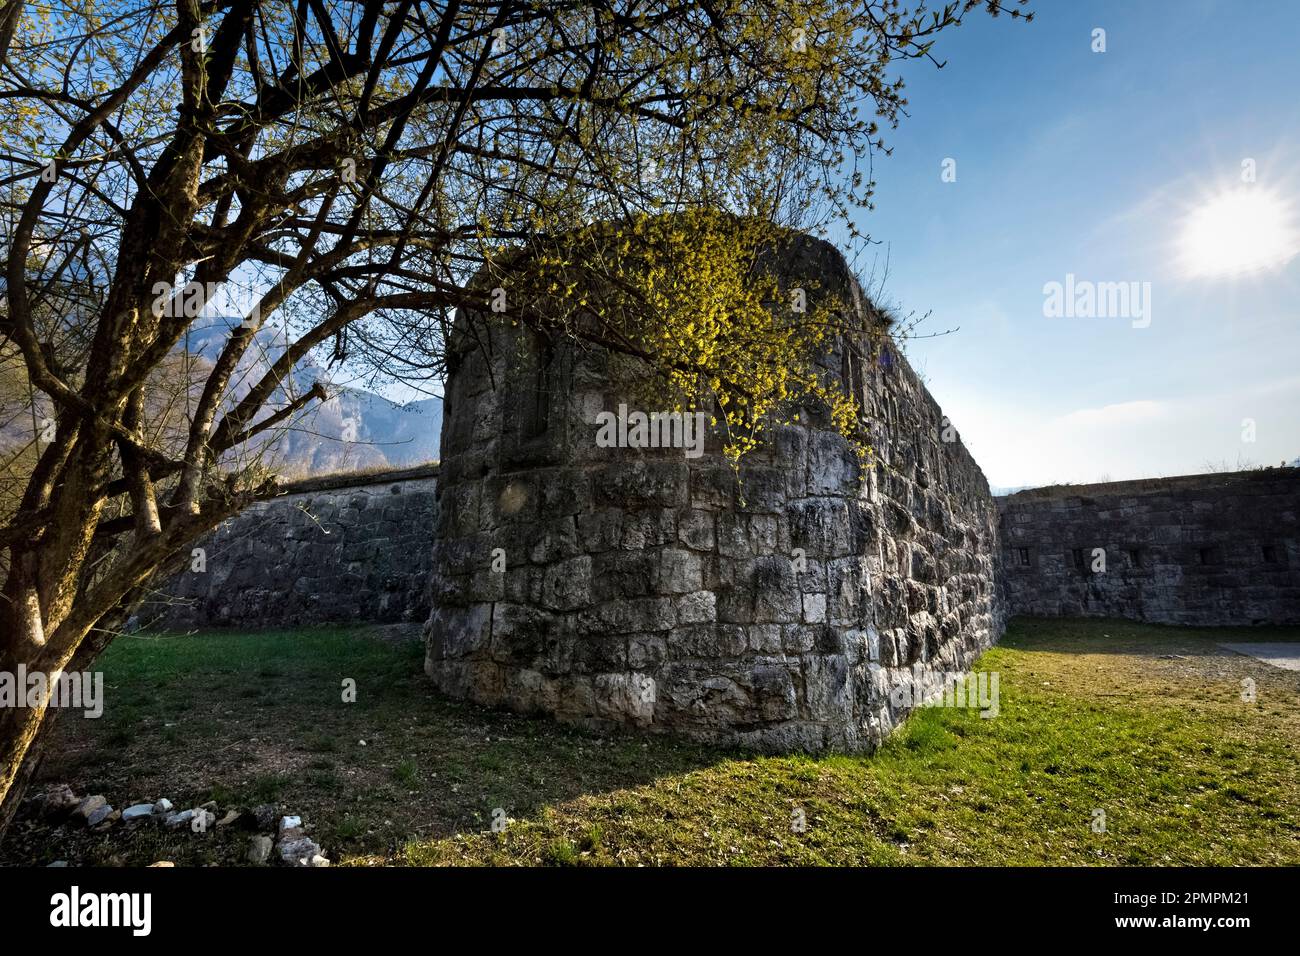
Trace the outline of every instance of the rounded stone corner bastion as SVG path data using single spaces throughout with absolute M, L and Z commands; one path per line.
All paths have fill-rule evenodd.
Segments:
M 430 611 L 426 628 L 426 671 L 442 693 L 595 726 L 621 724 L 772 751 L 874 748 L 940 673 L 960 672 L 1001 635 L 1005 614 L 997 586 L 997 511 L 983 475 L 925 388 L 882 330 L 883 347 L 839 341 L 823 361 L 847 387 L 859 390 L 873 436 L 875 463 L 863 477 L 856 457 L 818 409 L 802 409 L 799 424 L 775 428 L 735 475 L 712 433 L 697 458 L 678 448 L 601 447 L 597 439 L 599 413 L 637 408 L 627 360 L 588 346 L 535 342 L 530 331 L 495 322 L 487 335 L 455 352 L 446 386 Z M 860 310 L 871 309 L 841 255 L 826 242 L 801 236 L 779 252 L 778 274 L 792 285 L 807 280 Z

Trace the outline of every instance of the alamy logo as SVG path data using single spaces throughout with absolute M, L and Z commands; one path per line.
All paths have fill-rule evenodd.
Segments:
M 129 927 L 137 937 L 150 935 L 151 929 L 151 893 L 82 893 L 75 884 L 68 893 L 56 893 L 51 898 L 50 925 L 60 928 L 95 927 Z
M 924 673 L 914 681 L 898 684 L 890 692 L 890 700 L 897 708 L 928 707 L 951 707 L 979 709 L 981 718 L 997 717 L 999 713 L 999 672 L 972 673 L 931 671 Z
M 154 284 L 152 291 L 154 297 L 151 308 L 156 318 L 194 318 L 200 316 L 214 316 L 237 317 L 241 327 L 255 328 L 260 325 L 261 296 L 253 289 L 233 282 L 204 282 L 192 281 L 182 284 L 161 281 Z
M 0 670 L 0 708 L 29 708 L 38 710 L 48 706 L 63 709 L 83 709 L 84 716 L 92 719 L 99 718 L 103 712 L 103 672 L 61 672 L 51 676 L 39 671 L 28 672 L 25 665 L 20 664 L 16 673 Z
M 643 448 L 683 448 L 687 458 L 696 459 L 703 455 L 705 432 L 705 413 L 657 412 L 628 411 L 627 404 L 619 404 L 617 413 L 605 410 L 597 414 L 596 421 L 600 427 L 595 440 L 598 447 Z
M 1151 283 L 1134 281 L 1112 282 L 1098 282 L 1076 279 L 1073 273 L 1068 273 L 1064 283 L 1053 281 L 1043 284 L 1044 302 L 1043 313 L 1046 318 L 1114 318 L 1130 319 L 1133 328 L 1147 328 L 1151 321 Z

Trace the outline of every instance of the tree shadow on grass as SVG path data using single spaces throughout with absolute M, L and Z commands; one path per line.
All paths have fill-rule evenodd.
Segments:
M 179 810 L 215 799 L 219 813 L 271 803 L 279 813 L 301 815 L 328 856 L 400 857 L 408 843 L 491 829 L 508 818 L 530 818 L 549 805 L 639 785 L 724 761 L 734 753 L 627 730 L 602 733 L 449 700 L 435 693 L 423 673 L 420 642 L 373 636 L 358 628 L 318 628 L 293 631 L 209 631 L 186 635 L 141 634 L 118 639 L 95 666 L 105 672 L 104 714 L 97 721 L 69 712 L 58 720 L 31 794 L 47 785 L 68 784 L 78 795 L 103 794 L 116 809 L 167 797 Z M 237 824 L 200 834 L 166 830 L 156 824 L 114 824 L 97 833 L 73 823 L 51 825 L 24 811 L 0 845 L 0 863 L 44 865 L 58 858 L 72 863 L 146 865 L 162 858 L 181 864 L 243 863 L 251 832 Z
M 1208 653 L 1226 653 L 1218 646 L 1223 643 L 1300 642 L 1300 626 L 1255 626 L 1195 627 L 1138 622 L 1111 618 L 1090 617 L 1056 618 L 1017 615 L 1010 621 L 1000 644 L 1021 650 L 1097 654 L 1161 654 L 1178 652 L 1164 645 Z

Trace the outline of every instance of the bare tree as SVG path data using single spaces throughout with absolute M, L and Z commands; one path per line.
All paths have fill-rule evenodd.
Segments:
M 0 334 L 53 427 L 43 431 L 25 488 L 0 535 L 8 559 L 0 601 L 0 669 L 55 673 L 91 659 L 111 634 L 104 622 L 196 538 L 251 501 L 269 477 L 239 451 L 321 399 L 321 388 L 291 388 L 291 371 L 315 351 L 373 381 L 436 382 L 453 310 L 469 304 L 491 317 L 493 288 L 511 289 L 513 263 L 579 224 L 716 208 L 765 222 L 816 228 L 840 219 L 853 236 L 853 211 L 871 203 L 871 157 L 905 104 L 892 62 L 931 56 L 932 39 L 977 7 L 999 15 L 1000 0 L 957 0 L 930 11 L 923 3 L 765 0 L 648 4 L 636 0 L 546 3 L 392 0 L 178 0 L 174 4 L 124 1 L 48 9 L 11 3 L 0 6 L 0 127 L 4 128 L 5 297 Z M 174 361 L 215 295 L 233 289 L 240 305 L 192 398 L 186 382 L 184 432 L 168 441 L 152 423 L 159 369 Z M 0 712 L 0 824 L 6 823 L 32 763 L 45 706 Z M 558 329 L 657 362 L 666 361 L 624 321 L 607 317 Z M 62 283 L 96 284 L 96 307 L 71 325 L 39 321 Z M 554 318 L 512 302 L 508 318 L 555 332 Z M 281 344 L 242 382 L 269 329 Z M 55 335 L 76 335 L 85 350 L 69 363 Z M 614 257 L 600 266 L 615 281 L 619 267 Z

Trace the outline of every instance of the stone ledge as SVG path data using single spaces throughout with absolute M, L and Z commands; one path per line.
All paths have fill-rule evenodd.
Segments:
M 328 491 L 375 485 L 381 485 L 428 478 L 437 478 L 441 467 L 441 462 L 431 462 L 425 464 L 403 469 L 331 475 L 302 479 L 275 485 L 261 500 L 266 500 L 288 495 Z

